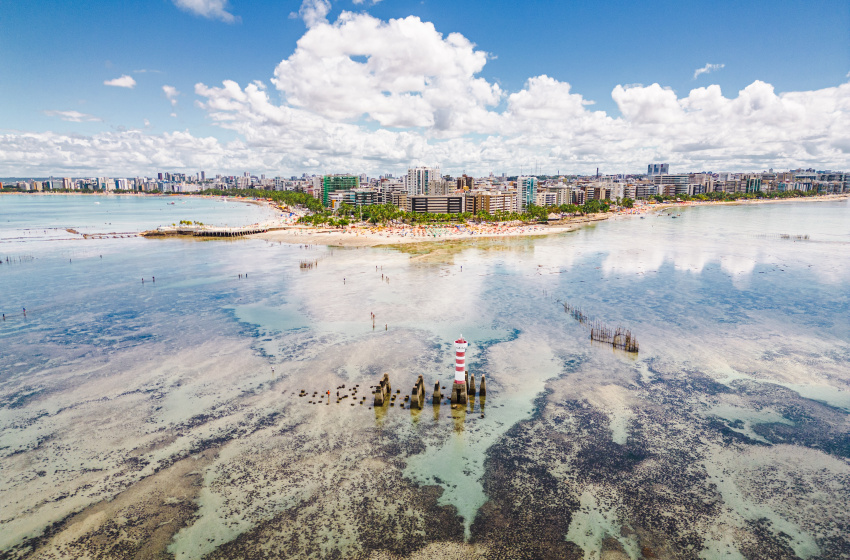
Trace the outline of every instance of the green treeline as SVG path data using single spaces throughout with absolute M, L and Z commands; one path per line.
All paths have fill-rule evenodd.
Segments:
M 183 194 L 196 194 L 216 196 L 230 196 L 268 199 L 280 204 L 288 206 L 302 206 L 313 212 L 320 212 L 324 209 L 321 201 L 307 193 L 292 191 L 271 191 L 251 189 L 230 189 L 226 190 L 212 189 L 207 189 L 198 193 L 180 193 Z
M 682 201 L 730 201 L 743 200 L 766 199 L 778 199 L 816 196 L 820 194 L 817 190 L 813 189 L 808 191 L 791 190 L 787 191 L 761 192 L 752 192 L 748 193 L 738 192 L 734 193 L 716 192 L 701 194 L 690 196 L 686 194 L 671 196 L 654 195 L 648 198 L 657 202 Z
M 592 200 L 580 206 L 570 204 L 544 207 L 531 205 L 523 212 L 510 212 L 498 211 L 492 215 L 482 211 L 474 214 L 469 212 L 453 214 L 414 213 L 405 211 L 391 204 L 373 205 L 356 207 L 343 203 L 335 212 L 328 209 L 300 218 L 299 223 L 332 226 L 345 226 L 355 222 L 365 221 L 374 224 L 382 224 L 393 222 L 412 225 L 427 224 L 444 224 L 474 222 L 507 222 L 511 221 L 548 223 L 548 215 L 552 213 L 569 214 L 590 214 L 610 211 L 611 201 Z

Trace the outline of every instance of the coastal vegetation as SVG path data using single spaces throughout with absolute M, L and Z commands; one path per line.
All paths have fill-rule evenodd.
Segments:
M 227 196 L 255 198 L 261 198 L 273 201 L 278 204 L 289 206 L 300 206 L 314 212 L 321 212 L 323 208 L 322 202 L 308 193 L 293 191 L 271 191 L 252 189 L 230 189 L 226 190 L 212 189 L 207 189 L 195 194 L 214 196 Z
M 571 204 L 544 207 L 533 205 L 528 206 L 524 212 L 513 212 L 497 211 L 492 214 L 482 211 L 475 213 L 468 212 L 451 214 L 433 213 L 414 213 L 403 210 L 391 204 L 373 205 L 355 207 L 344 203 L 335 210 L 326 209 L 300 218 L 299 223 L 321 226 L 343 227 L 356 222 L 368 222 L 374 224 L 383 224 L 392 222 L 413 225 L 436 224 L 460 224 L 468 222 L 521 222 L 525 223 L 540 222 L 548 222 L 550 214 L 561 214 L 580 215 L 610 211 L 611 201 L 592 200 L 581 206 Z
M 731 201 L 765 199 L 778 199 L 812 197 L 817 196 L 823 193 L 813 189 L 808 191 L 792 190 L 764 192 L 750 192 L 746 193 L 742 192 L 731 193 L 721 192 L 714 192 L 694 195 L 690 196 L 686 194 L 674 195 L 654 195 L 649 198 L 658 202 L 673 202 L 680 201 L 684 202 L 693 201 Z

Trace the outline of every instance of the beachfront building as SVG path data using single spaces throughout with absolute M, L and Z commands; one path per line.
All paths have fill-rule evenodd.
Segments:
M 762 174 L 745 174 L 741 179 L 744 192 L 749 193 L 756 193 L 761 191 L 762 183 Z
M 410 168 L 405 179 L 406 190 L 409 195 L 424 195 L 429 194 L 433 187 L 432 183 L 441 181 L 440 168 L 418 167 L 416 168 Z
M 537 192 L 535 198 L 535 204 L 542 207 L 545 206 L 553 206 L 557 205 L 557 193 L 551 191 L 547 189 L 548 190 L 542 190 Z
M 322 202 L 325 207 L 330 206 L 330 194 L 339 191 L 349 191 L 360 187 L 359 176 L 351 175 L 324 175 L 322 182 Z
M 517 190 L 517 211 L 522 212 L 529 206 L 535 203 L 538 181 L 537 177 L 521 177 L 523 176 L 517 178 L 516 188 Z
M 658 194 L 658 187 L 653 184 L 647 184 L 642 183 L 635 185 L 635 199 L 645 199 Z
M 515 211 L 516 195 L 513 193 L 501 191 L 473 191 L 465 194 L 465 211 L 474 214 L 481 212 L 494 215 L 498 212 L 505 212 L 507 213 Z
M 653 176 L 653 182 L 658 188 L 658 194 L 665 196 L 674 196 L 688 193 L 688 186 L 690 182 L 690 176 L 687 174 L 668 174 L 666 175 L 657 175 Z
M 716 181 L 714 177 L 711 173 L 694 173 L 689 175 L 689 184 L 703 187 L 700 189 L 694 189 L 704 193 L 714 192 Z
M 535 204 L 539 206 L 557 206 L 570 204 L 572 200 L 570 187 L 564 185 L 560 183 L 555 186 L 548 187 L 538 190 L 535 196 Z
M 465 212 L 465 197 L 461 194 L 456 195 L 407 195 L 404 199 L 404 209 L 409 212 L 420 213 L 456 214 Z

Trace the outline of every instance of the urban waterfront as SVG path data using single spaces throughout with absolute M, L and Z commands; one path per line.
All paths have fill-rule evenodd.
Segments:
M 2 196 L 0 288 L 5 319 L 0 325 L 0 545 L 6 557 L 123 557 L 146 551 L 182 558 L 312 557 L 595 558 L 839 558 L 849 555 L 850 413 L 850 203 L 846 200 L 684 208 L 610 220 L 556 236 L 471 240 L 398 247 L 348 248 L 274 243 L 263 239 L 209 240 L 121 238 L 79 239 L 66 229 L 99 233 L 135 231 L 181 219 L 236 225 L 264 220 L 270 209 L 214 199 L 136 198 L 120 230 L 99 212 L 118 197 Z M 463 410 L 428 403 L 422 411 L 397 406 L 380 410 L 329 397 L 326 404 L 310 405 L 299 391 L 369 390 L 385 371 L 404 396 L 421 373 L 427 389 L 453 379 L 453 341 L 461 332 L 469 343 L 469 374 L 487 375 L 488 394 Z M 627 326 L 641 342 L 637 355 L 591 342 L 587 328 L 565 312 L 564 302 L 607 324 Z

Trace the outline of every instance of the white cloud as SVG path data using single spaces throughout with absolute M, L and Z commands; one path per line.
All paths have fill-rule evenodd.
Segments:
M 641 172 L 649 161 L 665 160 L 677 171 L 698 170 L 737 171 L 800 167 L 846 168 L 850 151 L 850 83 L 813 91 L 777 93 L 770 84 L 758 81 L 727 97 L 716 84 L 680 94 L 659 84 L 615 86 L 611 94 L 619 109 L 618 117 L 597 109 L 568 83 L 543 75 L 530 77 L 519 91 L 506 92 L 480 75 L 490 57 L 459 33 L 441 35 L 432 24 L 413 17 L 383 22 L 367 14 L 343 13 L 334 24 L 319 21 L 304 33 L 293 52 L 274 69 L 273 92 L 261 80 L 242 85 L 227 79 L 217 87 L 200 83 L 195 85 L 196 104 L 214 125 L 235 133 L 237 140 L 225 143 L 212 138 L 197 138 L 188 131 L 157 135 L 138 130 L 116 131 L 90 136 L 12 133 L 0 137 L 0 174 L 67 172 L 145 174 L 162 167 L 176 170 L 206 168 L 228 173 L 248 169 L 265 173 L 336 172 L 396 172 L 417 164 L 439 164 L 445 172 L 485 174 L 490 171 L 514 173 L 536 162 L 542 172 L 589 172 L 600 166 L 603 172 Z M 179 92 L 165 87 L 162 92 L 172 101 Z
M 102 122 L 101 118 L 92 115 L 71 110 L 72 111 L 45 110 L 44 114 L 48 116 L 53 116 L 61 118 L 63 121 L 74 122 Z
M 294 12 L 290 14 L 290 18 L 296 18 L 300 17 L 304 21 L 308 28 L 323 23 L 327 24 L 327 14 L 330 12 L 331 4 L 329 0 L 303 0 L 298 12 Z
M 181 94 L 175 87 L 168 85 L 163 85 L 162 89 L 165 95 L 170 101 L 172 106 L 176 106 L 177 102 L 177 97 Z
M 487 53 L 475 50 L 474 44 L 455 32 L 445 37 L 430 23 L 413 16 L 384 22 L 369 15 L 343 12 L 336 24 L 313 25 L 298 42 L 294 53 L 277 66 L 273 82 L 292 106 L 304 108 L 332 119 L 355 120 L 364 115 L 386 127 L 427 127 L 447 132 L 479 127 L 490 117 L 485 108 L 497 104 L 501 96 L 500 87 L 475 76 L 486 65 Z
M 367 3 L 367 2 L 373 5 L 374 5 L 380 2 L 382 0 L 352 0 L 352 3 L 356 5 L 361 5 Z
M 707 64 L 703 67 L 695 70 L 694 72 L 693 79 L 697 79 L 699 75 L 705 74 L 724 68 L 726 64 L 717 64 L 705 63 Z
M 131 89 L 135 87 L 136 82 L 131 76 L 127 75 L 122 75 L 121 77 L 110 80 L 103 81 L 104 85 Z
M 227 23 L 233 23 L 237 22 L 241 19 L 227 11 L 228 7 L 228 0 L 173 0 L 174 4 L 179 8 L 185 11 L 210 19 L 217 19 Z

